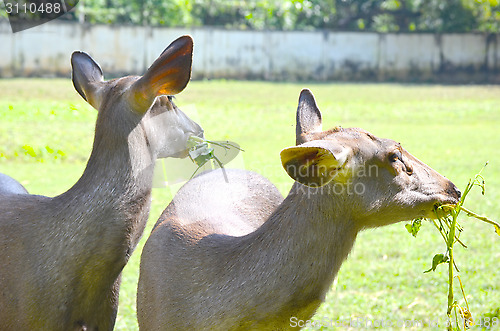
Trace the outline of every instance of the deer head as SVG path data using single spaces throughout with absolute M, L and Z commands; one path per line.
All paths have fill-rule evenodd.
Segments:
M 299 183 L 326 193 L 333 199 L 340 199 L 344 206 L 349 206 L 348 212 L 359 228 L 382 226 L 400 221 L 424 217 L 433 218 L 435 207 L 440 204 L 457 203 L 461 194 L 453 183 L 406 151 L 400 144 L 393 140 L 379 138 L 362 129 L 336 127 L 326 131 L 322 130 L 321 112 L 317 106 L 313 94 L 306 89 L 301 92 L 297 116 L 296 142 L 298 146 L 287 148 L 281 152 L 282 164 L 289 175 Z
M 105 128 L 101 130 L 96 130 L 96 141 L 98 141 L 97 133 L 102 133 L 109 137 L 115 135 L 116 139 L 125 138 L 129 140 L 129 145 L 134 146 L 134 140 L 140 139 L 130 134 L 137 126 L 147 140 L 146 144 L 150 147 L 153 158 L 178 157 L 183 157 L 187 156 L 186 142 L 190 135 L 203 135 L 203 131 L 200 126 L 189 118 L 179 109 L 174 104 L 171 96 L 180 92 L 185 88 L 190 79 L 192 62 L 193 42 L 191 36 L 183 36 L 171 43 L 151 66 L 143 76 L 131 76 L 105 81 L 100 67 L 89 55 L 83 52 L 76 52 L 72 54 L 73 80 L 75 88 L 82 97 L 99 112 L 96 126 Z

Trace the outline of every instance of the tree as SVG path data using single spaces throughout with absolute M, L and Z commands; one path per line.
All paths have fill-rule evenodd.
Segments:
M 257 29 L 300 30 L 325 29 L 341 31 L 412 32 L 457 32 L 478 31 L 497 32 L 500 27 L 500 0 L 325 0 L 168 0 L 80 0 L 80 4 L 76 9 L 84 11 L 86 21 L 93 23 L 106 23 L 173 26 L 217 26 L 240 29 Z

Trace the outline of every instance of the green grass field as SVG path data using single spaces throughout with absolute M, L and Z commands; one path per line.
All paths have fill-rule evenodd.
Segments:
M 195 117 L 205 130 L 206 137 L 212 140 L 233 140 L 241 145 L 246 168 L 269 177 L 285 195 L 293 182 L 281 168 L 279 153 L 282 148 L 292 146 L 295 140 L 295 114 L 299 92 L 305 86 L 312 90 L 323 113 L 324 128 L 340 125 L 344 127 L 361 127 L 380 137 L 391 138 L 399 142 L 414 155 L 453 181 L 462 190 L 469 179 L 489 160 L 489 164 L 483 173 L 486 180 L 486 196 L 482 197 L 478 190 L 471 193 L 466 204 L 470 209 L 498 221 L 500 217 L 500 97 L 500 86 L 454 86 L 375 84 L 300 84 L 221 81 L 191 82 L 176 100 L 177 105 Z M 439 266 L 436 272 L 423 274 L 430 266 L 433 254 L 444 252 L 445 247 L 439 234 L 431 224 L 425 223 L 416 239 L 410 236 L 402 223 L 364 232 L 359 235 L 352 254 L 343 266 L 324 303 L 314 318 L 318 321 L 346 323 L 359 319 L 370 319 L 376 323 L 395 323 L 390 329 L 399 329 L 404 321 L 440 321 L 443 330 L 446 319 L 447 267 Z M 81 175 L 91 150 L 96 111 L 86 104 L 74 90 L 70 80 L 15 79 L 0 81 L 0 171 L 20 180 L 31 193 L 53 196 L 67 190 Z M 472 220 L 462 220 L 465 230 L 460 237 L 468 246 L 467 250 L 456 247 L 455 256 L 474 319 L 500 315 L 500 238 L 495 234 L 492 226 Z M 137 330 L 135 299 L 141 250 L 153 224 L 171 199 L 169 189 L 154 189 L 150 220 L 142 241 L 124 270 L 116 330 Z M 460 299 L 458 286 L 454 293 Z

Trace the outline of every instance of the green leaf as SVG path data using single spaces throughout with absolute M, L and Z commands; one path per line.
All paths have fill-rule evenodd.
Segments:
M 433 257 L 432 266 L 429 270 L 423 272 L 426 273 L 427 273 L 431 271 L 435 271 L 436 268 L 439 264 L 446 263 L 449 261 L 449 257 L 447 255 L 441 254 L 437 254 Z
M 406 224 L 405 227 L 409 233 L 416 237 L 421 227 L 421 219 L 416 219 L 412 221 L 411 222 L 411 223 Z
M 192 136 L 187 140 L 187 145 L 189 149 L 189 156 L 193 162 L 194 162 L 200 167 L 201 167 L 210 160 L 212 159 L 216 161 L 218 165 L 222 168 L 223 164 L 215 155 L 215 150 L 209 145 L 215 145 L 227 150 L 234 148 L 240 151 L 244 151 L 240 147 L 235 144 L 228 141 L 224 142 L 217 142 L 206 140 L 202 138 L 194 136 Z
M 33 156 L 31 157 L 36 157 L 36 153 L 33 148 L 33 147 L 28 145 L 24 145 L 22 148 L 25 150 L 25 154 L 28 155 Z
M 189 153 L 190 158 L 199 166 L 203 166 L 206 162 L 214 157 L 213 150 L 214 152 L 213 148 L 209 148 L 207 143 L 205 143 L 200 145 L 195 149 L 190 150 Z

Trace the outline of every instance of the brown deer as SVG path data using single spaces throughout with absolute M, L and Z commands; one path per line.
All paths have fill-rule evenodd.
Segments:
M 202 135 L 202 129 L 174 105 L 170 96 L 182 91 L 190 80 L 193 45 L 192 37 L 183 36 L 169 45 L 143 76 L 129 76 L 104 82 L 101 68 L 84 52 L 76 52 L 72 54 L 73 83 L 79 94 L 98 111 L 93 149 L 82 176 L 67 192 L 55 197 L 7 193 L 0 196 L 0 330 L 63 330 L 112 330 L 115 322 L 121 272 L 143 232 L 149 213 L 154 165 L 156 158 L 187 156 L 187 139 L 192 135 Z
M 201 174 L 184 185 L 160 217 L 144 248 L 141 259 L 137 306 L 139 326 L 143 330 L 279 330 L 293 329 L 303 321 L 310 319 L 322 302 L 341 265 L 351 250 L 358 232 L 365 229 L 421 217 L 433 217 L 436 204 L 457 203 L 460 193 L 453 183 L 410 154 L 393 140 L 378 138 L 362 129 L 336 127 L 327 131 L 321 130 L 321 114 L 310 91 L 302 90 L 297 113 L 296 146 L 281 151 L 281 161 L 288 174 L 296 181 L 287 197 L 283 201 L 273 184 L 251 172 L 227 170 L 228 185 L 220 170 Z

